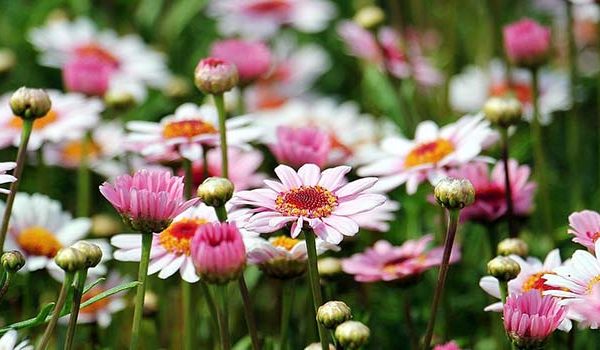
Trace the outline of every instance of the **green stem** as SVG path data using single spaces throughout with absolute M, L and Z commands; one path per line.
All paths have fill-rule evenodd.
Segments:
M 502 303 L 503 305 L 506 301 L 507 296 L 508 298 L 508 285 L 506 281 L 499 281 L 500 294 Z
M 202 181 L 206 180 L 209 176 L 209 172 L 208 155 L 209 147 L 204 145 L 202 147 L 202 154 L 203 166 L 202 168 L 203 172 L 202 177 Z
M 0 292 L 0 302 L 8 290 L 11 281 L 14 273 L 12 272 L 4 272 L 3 274 L 3 278 L 0 279 L 0 287 L 1 285 Z
M 89 216 L 90 212 L 91 182 L 91 175 L 89 167 L 89 148 L 91 145 L 91 135 L 87 131 L 81 141 L 81 157 L 78 169 L 77 194 L 77 215 L 80 217 L 85 217 Z
M 214 207 L 219 221 L 223 222 L 227 221 L 227 212 L 225 206 L 217 206 L 219 207 Z
M 228 156 L 227 151 L 226 120 L 226 113 L 223 94 L 215 94 L 213 96 L 218 113 L 219 120 L 220 143 L 222 166 L 222 171 L 221 176 L 228 179 Z
M 312 293 L 312 296 L 315 314 L 316 314 L 318 309 L 322 304 L 322 299 L 317 262 L 317 256 L 315 236 L 314 233 L 308 230 L 303 230 L 307 247 L 309 280 Z M 324 328 L 320 323 L 316 322 L 317 324 L 320 342 L 321 344 L 322 350 L 329 350 L 326 332 Z
M 135 306 L 130 347 L 130 350 L 135 350 L 139 348 L 140 334 L 143 312 L 144 298 L 145 294 L 147 277 L 150 254 L 153 236 L 152 233 L 142 233 L 142 251 L 138 274 L 138 280 L 140 283 L 137 288 L 135 300 Z
M 412 314 L 412 302 L 410 296 L 410 291 L 406 287 L 404 295 L 405 296 L 404 305 L 404 313 L 407 331 L 410 339 L 411 349 L 418 349 L 418 338 L 416 330 L 413 323 Z
M 289 281 L 284 281 L 282 291 L 282 303 L 280 325 L 280 329 L 279 350 L 287 350 L 288 339 L 288 333 L 291 314 L 293 306 L 294 296 L 294 284 L 293 279 Z
M 72 348 L 75 333 L 77 325 L 77 321 L 80 309 L 80 305 L 87 276 L 87 269 L 83 269 L 78 271 L 76 275 L 76 281 L 74 287 L 73 296 L 73 300 L 68 326 L 66 339 L 64 349 L 69 350 Z
M 16 181 L 11 184 L 10 188 L 10 192 L 8 195 L 4 212 L 0 234 L 0 251 L 2 253 L 7 232 L 13 205 L 23 171 L 26 160 L 27 151 L 27 147 L 33 126 L 33 120 L 23 120 L 23 124 L 20 143 L 17 155 L 16 166 L 15 170 L 14 170 L 12 175 L 16 177 Z
M 256 324 L 256 323 L 253 311 L 253 307 L 248 288 L 243 273 L 238 280 L 239 287 L 243 302 L 244 312 L 246 320 L 248 330 L 251 338 L 252 348 L 254 350 L 260 350 Z
M 37 349 L 40 350 L 45 350 L 49 344 L 52 334 L 57 323 L 63 307 L 67 298 L 72 283 L 74 278 L 74 272 L 65 272 L 65 276 L 63 282 L 56 304 L 55 304 L 52 317 L 46 328 L 41 340 Z
M 183 324 L 183 349 L 187 350 L 191 350 L 193 342 L 192 327 L 191 311 L 192 307 L 191 298 L 191 284 L 187 282 L 182 279 L 181 282 L 182 302 Z
M 506 217 L 508 224 L 509 232 L 509 236 L 513 238 L 517 237 L 518 233 L 516 227 L 514 219 L 514 211 L 513 206 L 512 191 L 510 179 L 509 160 L 509 152 L 508 129 L 506 128 L 501 128 L 502 146 L 501 144 L 502 152 L 502 159 L 504 167 L 505 196 L 507 208 Z
M 443 257 L 438 276 L 437 286 L 436 287 L 432 304 L 431 311 L 424 343 L 423 348 L 425 350 L 429 349 L 430 347 L 434 329 L 438 306 L 442 296 L 446 280 L 452 248 L 458 225 L 460 214 L 460 210 L 455 209 L 453 210 L 448 210 L 449 218 L 449 222 L 445 240 Z
M 542 213 L 544 228 L 545 232 L 551 232 L 552 228 L 552 222 L 549 191 L 548 183 L 546 173 L 546 169 L 545 158 L 543 148 L 542 132 L 540 123 L 539 108 L 539 93 L 538 68 L 532 68 L 531 71 L 532 78 L 533 108 L 533 114 L 531 124 L 532 140 L 534 153 L 535 173 L 538 183 L 538 190 L 541 197 L 539 201 Z
M 207 305 L 209 309 L 209 312 L 212 318 L 212 322 L 213 332 L 215 335 L 220 333 L 219 322 L 219 314 L 218 309 L 210 291 L 207 284 L 201 280 L 199 284 L 204 295 Z
M 227 283 L 221 287 L 219 295 L 221 303 L 221 308 L 219 311 L 219 318 L 220 334 L 222 350 L 231 350 L 229 330 L 228 313 L 228 302 Z
M 184 192 L 186 199 L 190 199 L 192 198 L 193 186 L 193 172 L 192 163 L 189 159 L 183 158 L 183 166 L 185 174 L 184 181 Z

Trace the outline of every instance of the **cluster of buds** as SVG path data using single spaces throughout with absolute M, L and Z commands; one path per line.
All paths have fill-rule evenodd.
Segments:
M 102 251 L 99 246 L 85 241 L 79 241 L 69 247 L 63 248 L 58 251 L 54 259 L 55 262 L 60 268 L 66 272 L 75 272 L 84 269 L 92 268 L 98 265 L 102 258 Z
M 475 201 L 475 190 L 471 182 L 466 179 L 444 178 L 437 183 L 434 190 L 434 196 L 439 205 L 449 210 L 458 210 L 470 205 Z
M 371 332 L 367 326 L 360 322 L 351 320 L 352 316 L 350 307 L 342 301 L 330 301 L 320 306 L 317 312 L 317 321 L 326 328 L 332 330 L 337 341 L 342 348 L 351 350 L 358 349 L 367 343 Z
M 14 115 L 26 120 L 34 120 L 45 116 L 51 110 L 51 101 L 47 93 L 42 89 L 34 89 L 25 87 L 21 87 L 16 91 L 12 95 L 9 102 L 11 108 Z
M 493 97 L 487 100 L 483 108 L 484 115 L 489 122 L 500 127 L 505 128 L 518 124 L 522 118 L 522 105 L 517 98 L 510 96 L 504 97 Z

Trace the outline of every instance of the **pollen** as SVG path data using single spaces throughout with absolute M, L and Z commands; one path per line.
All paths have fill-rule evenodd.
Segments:
M 26 252 L 28 255 L 39 256 L 44 256 L 52 259 L 62 247 L 62 245 L 53 233 L 42 227 L 35 226 L 26 229 L 21 232 L 17 238 L 17 242 L 22 250 Z
M 281 247 L 289 251 L 300 241 L 296 239 L 291 238 L 287 236 L 280 236 L 273 238 L 270 243 L 274 246 L 277 247 Z
M 425 164 L 435 164 L 454 151 L 454 145 L 449 141 L 441 138 L 434 141 L 420 144 L 410 151 L 406 157 L 404 163 L 406 167 L 413 167 Z
M 190 138 L 200 135 L 207 134 L 213 134 L 217 133 L 217 129 L 210 123 L 200 120 L 181 120 L 167 123 L 164 127 L 162 133 L 164 138 L 175 138 L 179 137 Z
M 204 219 L 183 219 L 172 223 L 167 229 L 166 229 L 159 234 L 159 242 L 166 251 L 176 254 L 184 254 L 189 256 L 191 254 L 190 249 L 190 243 L 196 232 L 199 227 L 208 221 Z
M 328 190 L 320 186 L 302 186 L 279 194 L 276 199 L 275 209 L 286 216 L 301 216 L 309 218 L 319 218 L 329 216 L 338 204 L 338 198 Z
M 58 117 L 57 113 L 53 110 L 50 110 L 46 115 L 40 118 L 34 120 L 33 127 L 34 130 L 40 130 L 57 121 Z M 23 122 L 21 118 L 14 115 L 9 122 L 9 126 L 15 129 L 21 129 L 23 125 Z

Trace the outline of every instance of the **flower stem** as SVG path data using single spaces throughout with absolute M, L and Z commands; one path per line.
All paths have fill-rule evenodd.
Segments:
M 444 288 L 446 280 L 452 248 L 458 225 L 460 210 L 448 210 L 449 222 L 445 239 L 444 250 L 443 257 L 438 276 L 437 286 L 435 291 L 431 309 L 431 312 L 425 337 L 423 349 L 426 350 L 430 348 L 432 338 L 439 304 Z
M 65 276 L 63 282 L 58 298 L 55 304 L 52 317 L 46 328 L 42 338 L 37 349 L 40 350 L 45 350 L 49 344 L 52 334 L 57 323 L 63 307 L 66 301 L 74 276 L 74 272 L 65 272 Z
M 77 322 L 78 317 L 80 309 L 80 305 L 87 276 L 87 269 L 83 269 L 77 272 L 74 287 L 73 295 L 73 299 L 68 326 L 66 339 L 64 349 L 69 350 L 72 348 Z
M 183 158 L 183 166 L 185 174 L 184 179 L 184 194 L 187 200 L 192 198 L 193 186 L 193 174 L 192 163 L 189 159 Z
M 287 350 L 288 339 L 287 341 L 290 320 L 294 297 L 294 284 L 293 279 L 289 281 L 284 281 L 282 291 L 282 303 L 280 325 L 280 329 L 279 350 Z
M 539 187 L 539 192 L 541 197 L 539 202 L 541 208 L 545 232 L 551 232 L 552 227 L 552 223 L 548 183 L 547 181 L 544 154 L 542 146 L 542 135 L 539 112 L 539 95 L 538 68 L 531 68 L 532 82 L 533 106 L 533 115 L 531 123 L 532 141 L 534 154 L 535 172 Z
M 222 350 L 230 350 L 231 348 L 230 341 L 228 315 L 228 301 L 227 284 L 222 286 L 219 295 L 221 303 L 221 309 L 219 312 L 219 318 L 220 334 Z
M 89 159 L 88 155 L 91 144 L 91 136 L 89 132 L 86 132 L 81 141 L 81 157 L 78 169 L 77 188 L 77 215 L 80 217 L 85 217 L 89 216 L 90 212 L 91 176 L 89 166 Z
M 407 332 L 408 332 L 411 346 L 411 349 L 418 349 L 418 339 L 416 331 L 414 325 L 412 317 L 412 302 L 410 296 L 410 291 L 405 287 L 404 294 L 405 299 L 404 302 L 404 313 Z
M 203 164 L 202 169 L 203 171 L 202 176 L 202 180 L 204 180 L 208 178 L 209 177 L 209 173 L 208 154 L 208 150 L 209 152 L 208 146 L 203 145 L 202 148 L 202 156 Z
M 500 295 L 502 303 L 503 305 L 506 301 L 506 299 L 508 295 L 508 285 L 506 281 L 499 281 Z
M 501 128 L 502 146 L 501 144 L 502 152 L 502 159 L 504 167 L 505 195 L 506 204 L 507 208 L 506 216 L 508 224 L 509 232 L 509 236 L 513 238 L 517 237 L 518 233 L 516 229 L 514 218 L 514 211 L 513 206 L 512 191 L 510 179 L 509 160 L 509 153 L 508 128 Z
M 209 289 L 207 284 L 200 279 L 199 283 L 205 298 L 207 305 L 209 309 L 209 312 L 212 318 L 212 324 L 213 330 L 212 330 L 215 335 L 220 332 L 219 325 L 219 313 L 215 302 Z
M 307 248 L 309 280 L 311 288 L 315 314 L 317 313 L 318 309 L 323 304 L 319 280 L 319 276 L 317 262 L 317 258 L 316 243 L 314 233 L 303 229 Z M 318 331 L 322 350 L 328 350 L 328 343 L 325 329 L 321 324 L 317 322 Z
M 192 327 L 191 312 L 192 308 L 191 297 L 191 284 L 186 281 L 182 279 L 181 282 L 182 304 L 183 324 L 183 350 L 191 350 L 193 341 L 192 337 Z
M 243 302 L 244 312 L 246 320 L 247 326 L 250 336 L 253 350 L 260 350 L 256 324 L 253 311 L 253 307 L 245 279 L 243 273 L 238 279 L 238 283 Z
M 223 94 L 215 94 L 213 96 L 218 113 L 219 119 L 220 145 L 221 150 L 222 170 L 221 176 L 228 179 L 228 158 L 227 149 L 226 122 L 226 113 Z
M 2 278 L 0 278 L 0 302 L 8 290 L 11 281 L 14 273 L 12 272 L 4 272 Z
M 142 233 L 142 251 L 138 274 L 138 280 L 140 283 L 137 288 L 135 300 L 135 306 L 131 340 L 130 346 L 130 350 L 135 350 L 139 348 L 140 334 L 143 311 L 144 300 L 150 253 L 153 237 L 151 233 Z
M 13 205 L 23 171 L 26 160 L 27 151 L 27 147 L 33 126 L 33 120 L 23 120 L 23 124 L 20 143 L 17 155 L 16 166 L 15 170 L 12 172 L 16 179 L 10 186 L 10 192 L 8 195 L 4 212 L 1 229 L 0 230 L 0 251 L 2 253 L 7 232 Z

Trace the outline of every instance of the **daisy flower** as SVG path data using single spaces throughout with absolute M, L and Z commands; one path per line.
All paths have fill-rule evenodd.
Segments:
M 473 184 L 476 193 L 475 202 L 471 205 L 461 210 L 461 219 L 488 222 L 493 222 L 506 215 L 507 209 L 505 196 L 506 192 L 504 174 L 504 162 L 498 162 L 489 173 L 489 167 L 487 163 L 481 162 L 474 162 L 463 165 L 459 168 L 449 171 L 450 176 L 457 178 L 466 178 Z M 528 180 L 530 173 L 530 168 L 526 165 L 519 165 L 515 159 L 509 159 L 510 187 L 512 195 L 513 207 L 513 213 L 518 216 L 525 217 L 531 213 L 533 205 L 533 198 L 536 184 Z
M 455 341 L 450 341 L 450 342 L 443 344 L 437 345 L 432 349 L 435 350 L 461 350 L 461 349 Z
M 326 28 L 327 24 L 336 14 L 336 10 L 333 4 L 327 0 L 212 0 L 208 7 L 208 14 L 218 20 L 218 29 L 225 36 L 239 35 L 265 39 L 275 35 L 280 28 L 288 25 L 300 31 L 309 33 L 318 32 Z
M 586 326 L 599 325 L 600 323 L 600 285 L 596 285 L 592 288 L 592 292 L 584 297 L 580 302 L 574 302 L 569 305 L 569 311 L 578 315 L 580 320 L 582 324 Z
M 54 264 L 53 259 L 59 249 L 70 245 L 83 238 L 90 231 L 92 221 L 88 218 L 79 218 L 73 219 L 70 213 L 63 211 L 60 202 L 40 194 L 33 194 L 17 193 L 12 211 L 5 249 L 10 250 L 19 250 L 26 258 L 25 270 L 33 271 L 45 268 L 51 268 Z
M 235 194 L 231 201 L 231 205 L 246 205 L 255 208 L 252 216 L 248 220 L 246 228 L 259 233 L 267 233 L 276 231 L 291 223 L 291 236 L 296 239 L 306 223 L 320 239 L 332 244 L 339 244 L 345 236 L 353 236 L 358 232 L 359 226 L 353 219 L 356 214 L 370 210 L 384 203 L 386 199 L 383 195 L 365 192 L 377 182 L 377 178 L 365 178 L 346 183 L 345 176 L 352 168 L 345 166 L 340 166 L 322 171 L 315 164 L 305 164 L 297 172 L 285 165 L 280 165 L 274 170 L 280 181 L 265 180 L 266 188 L 247 191 L 241 191 Z
M 15 168 L 17 163 L 13 162 L 0 162 L 0 184 L 12 183 L 12 182 L 16 181 L 16 179 L 13 175 L 6 174 L 6 172 Z M 4 193 L 6 194 L 10 193 L 10 190 L 2 188 L 0 188 L 0 193 Z
M 583 211 L 572 213 L 569 217 L 569 228 L 568 233 L 574 236 L 573 241 L 582 245 L 594 253 L 595 243 L 600 236 L 600 214 L 594 211 L 585 210 Z
M 185 103 L 177 108 L 174 114 L 164 117 L 160 122 L 134 121 L 127 123 L 127 127 L 131 132 L 127 137 L 127 142 L 133 150 L 138 151 L 142 156 L 157 157 L 173 151 L 178 151 L 182 157 L 192 160 L 198 160 L 202 158 L 202 147 L 216 147 L 220 142 L 218 120 L 218 114 L 216 108 L 210 105 L 198 106 L 192 103 Z M 247 115 L 230 118 L 226 121 L 228 144 L 232 146 L 242 146 L 255 139 L 259 136 L 261 130 L 250 125 L 251 120 Z
M 512 92 L 520 101 L 523 105 L 525 119 L 530 121 L 533 113 L 533 94 L 531 86 L 531 76 L 527 70 L 519 69 L 511 69 L 511 86 L 506 80 L 505 67 L 499 61 L 493 61 L 487 69 L 476 67 L 467 67 L 464 72 L 451 78 L 449 88 L 449 97 L 451 106 L 458 112 L 469 113 L 480 111 L 487 99 L 492 96 L 502 96 Z M 539 100 L 540 116 L 542 124 L 548 124 L 551 120 L 551 114 L 556 111 L 568 110 L 572 103 L 570 98 L 568 77 L 564 72 L 553 70 L 541 69 L 539 77 Z
M 102 95 L 107 90 L 124 90 L 140 101 L 145 99 L 147 87 L 163 88 L 167 85 L 170 77 L 164 55 L 146 46 L 140 37 L 132 34 L 120 37 L 113 30 L 98 30 L 92 21 L 86 18 L 80 18 L 74 21 L 58 20 L 49 22 L 46 26 L 33 29 L 29 35 L 29 39 L 41 54 L 39 61 L 42 65 L 63 69 L 75 69 L 73 77 L 65 76 L 65 82 L 68 86 L 70 78 L 79 80 L 79 84 L 90 84 L 89 80 L 94 79 L 93 86 L 80 86 L 89 92 L 94 92 Z
M 430 268 L 441 265 L 443 253 L 443 247 L 437 247 L 429 250 L 429 246 L 433 239 L 433 235 L 428 235 L 416 240 L 409 240 L 400 246 L 392 246 L 388 241 L 380 240 L 375 243 L 373 247 L 369 248 L 363 253 L 359 253 L 354 255 L 349 258 L 342 260 L 342 268 L 345 273 L 354 275 L 355 280 L 359 282 L 372 282 L 383 281 L 388 282 L 392 281 L 407 282 L 413 281 Z M 460 251 L 458 247 L 454 247 L 451 254 L 450 263 L 454 263 L 460 260 Z
M 390 228 L 389 222 L 394 220 L 396 217 L 396 213 L 400 207 L 400 203 L 396 201 L 391 200 L 388 198 L 385 203 L 369 211 L 356 214 L 353 219 L 362 228 L 369 230 L 381 232 L 387 232 Z
M 45 116 L 34 121 L 33 128 L 28 145 L 28 150 L 38 150 L 45 142 L 55 143 L 70 139 L 73 135 L 83 135 L 85 131 L 92 129 L 97 125 L 100 119 L 100 114 L 103 110 L 103 105 L 101 101 L 95 98 L 89 98 L 77 93 L 64 93 L 53 90 L 47 91 L 52 103 L 52 108 Z M 19 145 L 23 122 L 19 117 L 14 116 L 9 105 L 10 93 L 0 97 L 0 148 Z
M 5 350 L 33 350 L 34 348 L 32 344 L 31 346 L 27 340 L 21 341 L 23 342 L 18 343 L 18 332 L 14 330 L 10 330 L 4 334 L 0 339 L 0 349 Z
M 412 194 L 416 192 L 418 185 L 426 180 L 434 183 L 440 178 L 448 176 L 447 170 L 478 159 L 481 151 L 495 138 L 495 134 L 490 125 L 480 114 L 476 116 L 465 116 L 453 123 L 440 128 L 432 121 L 423 121 L 417 126 L 414 140 L 409 140 L 401 136 L 394 136 L 384 139 L 380 145 L 385 154 L 381 158 L 359 169 L 357 173 L 361 176 L 377 175 L 382 177 L 375 190 L 381 191 L 388 191 L 405 183 L 407 193 Z

